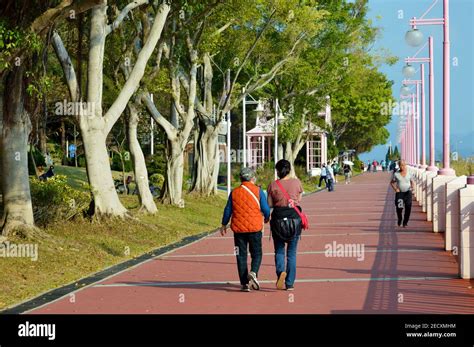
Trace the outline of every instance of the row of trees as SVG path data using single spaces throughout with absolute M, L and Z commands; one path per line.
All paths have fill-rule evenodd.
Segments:
M 46 142 L 47 117 L 62 98 L 74 103 L 86 103 L 88 112 L 78 112 L 68 119 L 78 126 L 83 145 L 95 217 L 125 217 L 129 213 L 121 203 L 115 190 L 106 144 L 117 128 L 119 118 L 124 120 L 142 211 L 155 214 L 156 206 L 149 189 L 147 168 L 139 139 L 140 124 L 152 117 L 161 128 L 166 140 L 166 173 L 162 202 L 183 207 L 183 153 L 190 140 L 194 142 L 193 192 L 206 196 L 216 194 L 219 164 L 218 133 L 226 114 L 240 105 L 245 93 L 282 100 L 280 106 L 290 119 L 281 127 L 282 156 L 293 162 L 305 141 L 302 129 L 311 122 L 327 127 L 313 116 L 324 106 L 326 95 L 331 95 L 333 111 L 333 127 L 326 129 L 337 143 L 363 151 L 385 141 L 388 135 L 383 127 L 391 118 L 380 113 L 380 106 L 391 98 L 391 84 L 377 68 L 380 62 L 393 63 L 393 58 L 370 53 L 369 49 L 378 33 L 366 17 L 367 0 L 348 3 L 344 0 L 173 0 L 56 0 L 42 1 L 6 0 L 0 11 L 0 142 L 2 187 L 4 210 L 2 232 L 7 235 L 14 228 L 34 228 L 28 175 L 27 150 L 33 123 L 41 141 Z

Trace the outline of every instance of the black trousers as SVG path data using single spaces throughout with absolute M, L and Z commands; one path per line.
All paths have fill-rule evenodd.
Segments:
M 248 258 L 247 248 L 251 249 L 250 250 L 251 258 L 251 271 L 257 275 L 262 261 L 263 252 L 262 251 L 262 232 L 246 232 L 240 233 L 234 232 L 234 240 L 235 250 L 237 261 L 238 272 L 241 285 L 245 285 L 248 284 L 248 277 L 247 256 Z
M 398 225 L 401 225 L 402 221 L 402 214 L 404 208 L 403 225 L 405 226 L 407 225 L 410 217 L 412 204 L 412 193 L 410 189 L 409 191 L 405 192 L 397 192 L 395 195 L 395 202 L 398 220 Z
M 324 180 L 326 187 L 327 185 L 327 176 L 320 176 L 319 185 L 317 186 L 321 187 L 321 184 L 323 180 Z

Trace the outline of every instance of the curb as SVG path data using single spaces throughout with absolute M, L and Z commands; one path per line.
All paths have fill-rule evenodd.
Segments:
M 55 289 L 50 290 L 35 297 L 9 307 L 4 310 L 0 311 L 0 314 L 21 314 L 52 302 L 72 293 L 85 288 L 114 275 L 152 259 L 174 250 L 185 246 L 189 244 L 200 240 L 219 230 L 218 228 L 210 231 L 206 231 L 198 234 L 186 237 L 179 241 L 156 249 L 143 254 L 137 257 L 112 266 L 93 274 Z

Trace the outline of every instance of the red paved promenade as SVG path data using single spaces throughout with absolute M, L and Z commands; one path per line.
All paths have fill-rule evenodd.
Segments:
M 458 265 L 454 257 L 443 250 L 443 235 L 434 233 L 417 203 L 413 204 L 412 218 L 407 229 L 397 228 L 393 193 L 388 185 L 390 176 L 387 172 L 356 176 L 350 185 L 337 184 L 334 192 L 322 192 L 305 197 L 303 207 L 310 219 L 311 229 L 304 233 L 299 245 L 297 263 L 297 279 L 294 292 L 276 291 L 272 242 L 268 241 L 268 229 L 265 233 L 263 262 L 259 276 L 262 287 L 260 291 L 240 292 L 231 233 L 226 238 L 216 234 L 149 261 L 74 293 L 74 300 L 68 295 L 29 313 L 287 313 L 462 313 L 474 313 L 474 281 L 458 279 Z M 326 244 L 354 244 L 364 248 L 363 256 L 327 257 L 325 253 Z

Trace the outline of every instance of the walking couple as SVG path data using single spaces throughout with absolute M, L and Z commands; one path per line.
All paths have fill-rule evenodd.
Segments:
M 274 242 L 276 274 L 276 285 L 277 289 L 293 290 L 296 274 L 296 258 L 298 242 L 301 234 L 302 224 L 301 219 L 293 206 L 301 210 L 300 203 L 303 191 L 301 183 L 298 178 L 290 178 L 291 164 L 286 160 L 279 160 L 276 165 L 278 179 L 270 184 L 267 189 L 268 198 L 256 184 L 256 177 L 255 172 L 248 168 L 243 168 L 240 173 L 241 185 L 233 190 L 229 197 L 225 208 L 220 231 L 223 236 L 227 231 L 227 224 L 231 221 L 230 227 L 234 235 L 234 241 L 238 272 L 242 291 L 259 290 L 258 274 L 262 259 L 262 233 L 265 223 L 270 222 L 271 234 Z M 251 267 L 249 273 L 247 265 L 247 251 L 248 247 L 251 255 Z M 273 209 L 270 221 L 270 207 Z

